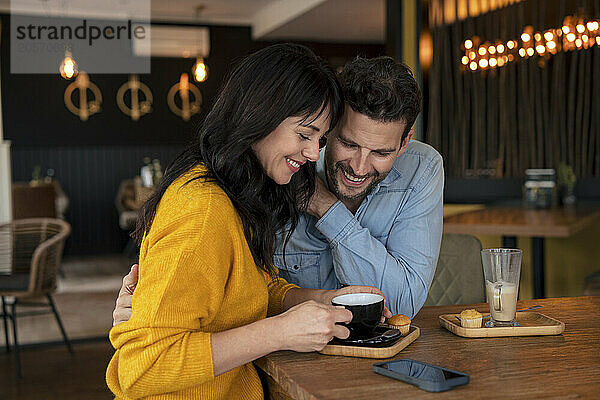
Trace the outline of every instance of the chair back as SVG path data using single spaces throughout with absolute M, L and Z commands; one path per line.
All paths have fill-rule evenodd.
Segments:
M 15 220 L 7 224 L 0 226 L 0 236 L 8 236 L 9 244 L 2 246 L 2 250 L 11 250 L 12 268 L 11 273 L 29 273 L 29 283 L 26 295 L 36 296 L 50 293 L 56 289 L 56 279 L 62 256 L 65 241 L 71 231 L 70 225 L 63 220 L 48 218 L 33 218 L 27 219 Z
M 480 252 L 482 248 L 480 241 L 472 235 L 454 234 L 443 234 L 438 262 L 434 278 L 425 303 L 426 306 L 437 305 L 468 304 L 485 302 L 484 279 Z

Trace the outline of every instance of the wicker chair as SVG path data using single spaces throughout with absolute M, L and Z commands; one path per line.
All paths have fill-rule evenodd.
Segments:
M 7 320 L 11 320 L 13 333 L 13 347 L 16 376 L 20 377 L 21 373 L 16 321 L 18 316 L 34 315 L 53 312 L 68 349 L 72 354 L 72 348 L 63 326 L 51 295 L 56 289 L 56 280 L 65 241 L 71 230 L 70 225 L 63 220 L 46 218 L 15 220 L 11 223 L 0 225 L 0 293 L 7 352 L 10 352 L 8 327 Z M 26 313 L 16 312 L 17 303 L 20 306 L 33 306 L 46 309 Z M 46 297 L 47 303 L 21 301 L 22 299 L 37 298 Z

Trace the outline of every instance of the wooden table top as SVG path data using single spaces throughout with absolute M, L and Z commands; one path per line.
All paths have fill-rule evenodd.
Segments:
M 600 206 L 583 206 L 575 208 L 529 209 L 518 206 L 493 206 L 483 209 L 471 211 L 445 217 L 443 229 L 445 233 L 471 234 L 513 236 L 540 237 L 569 237 L 591 224 L 596 218 L 600 217 Z
M 600 387 L 600 296 L 541 299 L 519 301 L 518 308 L 524 308 L 538 304 L 543 305 L 539 312 L 564 322 L 566 326 L 564 333 L 556 336 L 543 336 L 470 339 L 456 336 L 440 326 L 438 322 L 438 315 L 459 312 L 466 308 L 475 308 L 481 312 L 490 312 L 486 304 L 424 307 L 412 322 L 421 328 L 421 337 L 391 359 L 410 358 L 470 374 L 470 383 L 442 393 L 429 393 L 409 384 L 376 374 L 372 369 L 372 364 L 383 360 L 321 355 L 317 353 L 276 352 L 256 361 L 256 365 L 268 374 L 295 399 L 396 399 L 400 398 L 423 399 L 462 399 L 470 397 L 503 398 L 599 398 Z

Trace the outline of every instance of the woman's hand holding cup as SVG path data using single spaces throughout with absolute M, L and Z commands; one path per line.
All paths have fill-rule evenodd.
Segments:
M 310 300 L 297 305 L 276 317 L 281 321 L 281 349 L 302 352 L 320 351 L 335 337 L 342 339 L 346 339 L 349 335 L 349 331 L 345 326 L 336 323 L 346 323 L 352 321 L 352 313 L 344 308 L 320 303 Z

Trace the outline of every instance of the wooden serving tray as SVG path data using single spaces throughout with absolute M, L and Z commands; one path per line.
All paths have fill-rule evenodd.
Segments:
M 331 344 L 324 347 L 319 353 L 329 355 L 337 355 L 367 358 L 391 358 L 414 341 L 420 336 L 420 329 L 415 326 L 411 326 L 408 334 L 398 339 L 398 341 L 391 345 L 386 347 L 364 347 L 345 345 L 339 345 Z
M 565 327 L 564 323 L 540 313 L 534 312 L 517 312 L 517 322 L 521 324 L 519 327 L 467 328 L 462 327 L 456 317 L 461 314 L 445 314 L 438 317 L 440 325 L 456 335 L 469 338 L 496 337 L 523 336 L 550 335 L 559 335 L 564 331 Z M 484 314 L 485 317 L 490 314 Z M 483 325 L 487 319 L 484 319 Z

